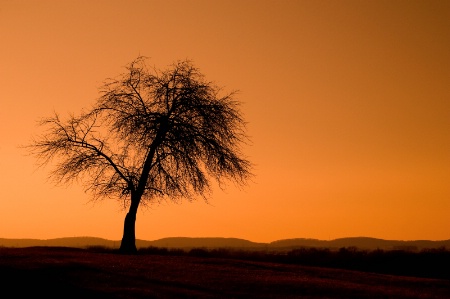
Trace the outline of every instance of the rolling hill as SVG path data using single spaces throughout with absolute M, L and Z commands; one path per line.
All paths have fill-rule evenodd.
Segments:
M 145 240 L 137 240 L 136 243 L 138 248 L 152 247 L 190 249 L 191 248 L 230 248 L 252 250 L 271 250 L 278 251 L 309 247 L 337 249 L 345 247 L 355 247 L 359 249 L 370 250 L 378 249 L 387 250 L 417 250 L 437 248 L 445 248 L 450 249 L 450 240 L 433 241 L 429 240 L 414 240 L 408 241 L 376 239 L 378 238 L 361 237 L 343 238 L 332 240 L 324 240 L 300 238 L 280 240 L 268 243 L 259 243 L 237 238 L 200 238 L 178 237 L 171 237 L 151 241 Z M 0 238 L 0 246 L 5 247 L 26 247 L 43 246 L 85 248 L 95 246 L 99 246 L 111 248 L 118 248 L 120 245 L 120 240 L 110 240 L 92 237 L 69 237 L 65 238 L 45 239 L 46 240 L 37 239 L 10 239 Z

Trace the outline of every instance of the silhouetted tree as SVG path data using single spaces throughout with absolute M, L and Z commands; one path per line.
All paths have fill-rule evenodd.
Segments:
M 67 120 L 62 120 L 58 114 L 43 120 L 40 125 L 47 127 L 47 131 L 33 140 L 29 147 L 41 166 L 54 160 L 56 164 L 50 175 L 56 182 L 65 184 L 81 178 L 87 191 L 91 191 L 95 199 L 116 198 L 123 200 L 128 211 L 125 218 L 123 235 L 120 251 L 124 253 L 135 253 L 135 222 L 139 205 L 168 198 L 174 202 L 184 198 L 192 200 L 199 196 L 206 200 L 211 189 L 210 178 L 214 178 L 220 185 L 225 180 L 230 180 L 240 185 L 244 184 L 251 174 L 251 163 L 242 157 L 240 146 L 248 139 L 245 133 L 245 123 L 239 109 L 239 103 L 234 100 L 234 92 L 220 96 L 220 88 L 205 80 L 203 75 L 188 61 L 179 61 L 166 70 L 147 69 L 144 57 L 139 57 L 126 67 L 127 71 L 116 79 L 108 79 L 101 89 L 101 95 L 91 109 L 84 111 L 78 116 L 71 115 Z

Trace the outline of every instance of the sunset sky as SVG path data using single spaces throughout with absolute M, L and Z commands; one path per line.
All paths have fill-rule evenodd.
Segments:
M 330 239 L 359 236 L 401 240 L 450 240 L 450 1 L 382 1 L 274 1 L 260 0 L 170 1 L 102 0 L 92 1 L 0 0 L 0 177 L 0 238 L 46 238 L 90 236 L 120 241 L 126 212 L 118 200 L 92 202 L 79 183 L 64 187 L 54 186 L 47 178 L 52 167 L 37 168 L 36 160 L 20 147 L 42 132 L 37 124 L 40 118 L 50 116 L 54 111 L 67 116 L 93 104 L 105 79 L 124 73 L 124 66 L 140 55 L 149 56 L 148 64 L 164 69 L 176 60 L 191 59 L 206 77 L 227 91 L 237 90 L 251 143 L 242 149 L 254 165 L 254 179 L 241 189 L 230 184 L 226 190 L 215 189 L 207 204 L 202 200 L 177 204 L 168 202 L 141 209 L 137 216 L 136 235 L 138 239 L 153 240 L 166 237 L 236 237 L 261 242 L 290 238 Z

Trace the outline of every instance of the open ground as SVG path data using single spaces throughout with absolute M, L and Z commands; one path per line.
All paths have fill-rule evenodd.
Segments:
M 54 247 L 30 247 L 26 248 L 0 248 L 0 276 L 3 294 L 10 294 L 9 298 L 166 298 L 450 298 L 450 280 L 413 277 L 298 265 L 294 264 L 205 256 L 154 254 L 121 255 L 116 253 L 82 249 Z

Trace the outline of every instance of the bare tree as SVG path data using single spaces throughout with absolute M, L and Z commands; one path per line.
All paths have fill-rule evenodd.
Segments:
M 110 79 L 103 85 L 100 96 L 92 108 L 76 116 L 72 115 L 66 120 L 62 120 L 58 114 L 45 119 L 40 124 L 48 129 L 32 141 L 29 147 L 38 160 L 39 165 L 45 165 L 54 160 L 55 164 L 50 176 L 58 183 L 66 184 L 79 179 L 83 180 L 86 191 L 90 191 L 95 199 L 116 198 L 123 200 L 128 211 L 124 223 L 124 228 L 120 251 L 124 253 L 135 253 L 135 222 L 139 204 L 147 204 L 167 198 L 174 201 L 184 198 L 192 201 L 199 196 L 206 200 L 211 188 L 211 177 L 219 183 L 230 180 L 240 185 L 244 185 L 251 175 L 251 163 L 242 157 L 240 146 L 248 140 L 245 131 L 245 123 L 239 109 L 239 103 L 234 100 L 234 92 L 220 95 L 221 90 L 209 81 L 188 61 L 179 61 L 167 70 L 147 69 L 144 57 L 139 57 L 126 67 L 127 71 L 115 79 Z

